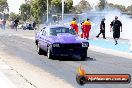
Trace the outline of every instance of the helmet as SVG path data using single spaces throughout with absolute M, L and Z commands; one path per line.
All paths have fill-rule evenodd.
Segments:
M 103 19 L 103 21 L 107 19 L 103 18 L 102 21 Z
M 116 17 L 115 15 L 115 19 L 118 19 L 117 15 Z
M 88 21 L 91 19 L 87 18 L 87 22 Z
M 77 18 L 73 18 L 74 22 L 76 19 Z

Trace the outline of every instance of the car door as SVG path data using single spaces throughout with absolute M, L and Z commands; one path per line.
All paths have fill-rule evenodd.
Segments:
M 46 28 L 42 29 L 42 31 L 39 36 L 39 45 L 41 49 L 45 50 L 45 38 L 46 34 L 45 29 Z
M 42 39 L 41 37 L 42 41 L 42 46 L 43 50 L 47 51 L 47 29 L 44 29 L 42 35 Z

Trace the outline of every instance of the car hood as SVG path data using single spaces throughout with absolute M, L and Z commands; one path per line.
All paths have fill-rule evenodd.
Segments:
M 50 36 L 49 40 L 53 43 L 77 43 L 88 42 L 88 41 L 84 39 L 79 37 L 80 36 L 69 34 L 71 33 L 61 33 L 57 34 L 57 36 Z

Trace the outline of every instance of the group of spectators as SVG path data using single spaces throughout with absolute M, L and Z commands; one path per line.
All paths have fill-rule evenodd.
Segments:
M 23 30 L 30 29 L 28 30 L 32 29 L 30 30 L 35 29 L 36 25 L 36 22 L 31 23 L 33 24 L 26 24 L 28 23 L 22 24 L 22 25 Z M 11 29 L 15 29 L 17 31 L 19 23 L 19 19 L 17 18 L 13 21 L 11 21 Z
M 6 20 L 4 19 L 3 21 L 1 18 L 0 23 L 0 28 L 5 30 Z
M 13 21 L 11 21 L 11 28 L 15 28 L 17 31 L 18 22 L 19 24 L 19 19 L 18 18 Z M 6 27 L 6 20 L 4 19 L 5 20 L 0 20 L 0 25 L 1 29 L 4 29 L 5 31 Z
M 17 32 L 18 22 L 19 24 L 19 19 L 17 18 L 13 21 L 11 21 L 11 29 L 14 29 L 14 27 Z
M 110 32 L 114 31 L 113 32 L 113 37 L 115 42 L 115 46 L 116 45 L 119 43 L 117 42 L 120 37 L 120 32 L 122 32 L 122 24 L 120 20 L 119 21 L 117 16 L 115 16 L 115 19 L 111 22 L 110 27 Z M 89 39 L 89 35 L 91 28 L 91 24 L 90 19 L 86 19 L 88 20 L 82 22 L 81 25 L 82 32 L 81 37 L 88 40 Z M 106 39 L 105 34 L 105 20 L 107 19 L 103 18 L 100 24 L 100 31 L 98 35 L 96 37 L 97 39 L 100 35 L 101 33 L 103 35 L 103 39 Z M 74 17 L 70 25 L 71 27 L 71 29 L 75 30 L 78 35 L 78 25 L 75 18 Z

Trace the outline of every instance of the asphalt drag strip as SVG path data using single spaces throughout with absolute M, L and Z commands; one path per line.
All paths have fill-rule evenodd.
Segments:
M 42 88 L 45 86 L 44 83 L 46 79 L 44 78 L 45 76 L 45 72 L 49 73 L 49 74 L 54 76 L 53 81 L 56 82 L 59 80 L 62 82 L 62 85 L 60 82 L 56 88 L 64 88 L 63 83 L 66 84 L 70 88 L 74 87 L 75 88 L 81 88 L 81 86 L 77 84 L 75 79 L 77 71 L 77 69 L 81 64 L 85 70 L 89 73 L 97 73 L 95 74 L 102 73 L 125 73 L 132 74 L 132 60 L 130 59 L 120 57 L 111 55 L 88 50 L 88 56 L 89 56 L 86 61 L 80 61 L 78 57 L 72 57 L 70 58 L 66 57 L 62 57 L 58 59 L 53 60 L 51 59 L 47 59 L 47 57 L 43 55 L 38 55 L 37 53 L 35 44 L 33 40 L 19 37 L 17 36 L 9 36 L 11 37 L 6 36 L 2 35 L 4 36 L 0 36 L 0 44 L 5 46 L 0 49 L 1 50 L 4 52 L 5 52 L 5 57 L 7 58 L 3 58 L 5 62 L 25 78 L 31 82 L 34 85 L 39 88 Z M 130 86 L 132 86 L 131 82 L 130 84 L 92 84 L 84 85 L 83 88 L 126 88 L 130 88 Z M 57 83 L 50 83 L 49 81 L 49 84 L 57 84 Z M 46 88 L 51 88 L 53 87 L 44 87 Z

